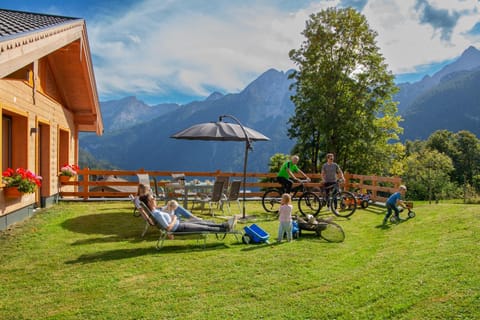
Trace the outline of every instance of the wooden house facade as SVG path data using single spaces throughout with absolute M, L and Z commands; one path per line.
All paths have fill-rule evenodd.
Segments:
M 2 161 L 0 165 L 2 172 L 9 168 L 25 168 L 42 177 L 42 186 L 33 193 L 25 193 L 16 198 L 6 197 L 4 192 L 0 192 L 0 230 L 33 214 L 36 208 L 50 206 L 55 200 L 60 188 L 58 175 L 62 164 L 78 164 L 79 132 L 95 132 L 100 136 L 103 131 L 103 126 L 85 23 L 83 19 L 15 11 L 0 9 L 0 111 L 2 118 L 0 125 L 2 138 L 0 152 Z M 2 181 L 1 188 L 6 187 Z

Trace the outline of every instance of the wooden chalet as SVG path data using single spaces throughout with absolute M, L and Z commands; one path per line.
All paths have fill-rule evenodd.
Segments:
M 17 198 L 7 198 L 0 190 L 0 230 L 33 214 L 36 208 L 49 206 L 54 202 L 60 189 L 60 185 L 58 176 L 60 167 L 64 164 L 78 164 L 79 132 L 86 131 L 102 135 L 103 126 L 86 28 L 86 24 L 83 19 L 0 9 L 0 112 L 2 116 L 1 129 L 1 173 L 8 168 L 25 168 L 43 177 L 42 186 L 34 193 L 24 194 Z M 62 188 L 73 188 L 73 186 L 65 186 Z M 5 188 L 3 182 L 0 187 Z

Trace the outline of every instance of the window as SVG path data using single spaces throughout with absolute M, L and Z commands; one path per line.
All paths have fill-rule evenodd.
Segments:
M 28 139 L 28 121 L 27 117 L 11 112 L 3 110 L 2 117 L 2 171 L 8 168 L 27 167 L 28 165 L 27 157 Z
M 70 144 L 69 143 L 69 132 L 65 130 L 61 129 L 59 131 L 59 140 L 58 138 L 59 144 L 59 150 L 58 152 L 59 156 L 58 167 L 58 171 L 60 171 L 60 169 L 63 165 L 70 164 L 69 157 Z
M 2 116 L 2 167 L 4 170 L 7 168 L 12 166 L 12 121 L 11 117 L 7 116 Z

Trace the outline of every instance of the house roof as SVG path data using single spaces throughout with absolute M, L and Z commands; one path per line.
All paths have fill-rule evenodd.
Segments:
M 107 188 L 111 191 L 122 192 L 129 192 L 133 194 L 137 192 L 138 187 L 136 186 L 130 186 L 112 185 L 108 185 L 106 186 L 98 186 L 92 187 L 91 186 L 90 191 L 101 191 Z M 104 176 L 99 178 L 97 181 L 114 182 L 127 182 L 128 180 L 120 178 L 116 176 L 110 175 L 106 176 Z
M 87 35 L 86 26 L 84 19 L 0 9 L 0 78 L 3 78 L 37 60 L 45 58 L 49 61 L 56 83 L 58 83 L 63 106 L 73 113 L 75 125 L 79 131 L 96 131 L 99 135 L 103 133 L 103 125 Z
M 36 31 L 56 25 L 78 19 L 79 18 L 74 18 L 50 15 L 38 14 L 16 11 L 0 9 L 0 37 L 13 36 L 17 35 L 21 33 Z

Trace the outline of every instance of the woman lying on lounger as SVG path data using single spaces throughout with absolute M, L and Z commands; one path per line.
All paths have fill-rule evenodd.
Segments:
M 166 205 L 160 208 L 160 210 L 169 213 L 174 214 L 181 220 L 182 217 L 186 219 L 199 220 L 203 220 L 200 218 L 195 216 L 191 212 L 179 205 L 177 201 L 173 200 L 169 200 Z M 140 197 L 151 193 L 151 189 L 147 187 L 143 184 L 139 184 L 138 187 L 137 194 L 134 200 L 135 205 L 137 208 L 140 206 L 139 201 L 140 201 Z
M 156 207 L 156 202 L 154 198 L 151 194 L 147 194 L 140 197 L 140 199 L 150 210 L 154 219 L 167 231 L 174 232 L 200 232 L 204 231 L 215 232 L 226 232 L 233 231 L 237 221 L 236 216 L 227 222 L 221 224 L 209 221 L 197 220 L 186 222 L 178 220 L 176 215 L 162 211 Z

